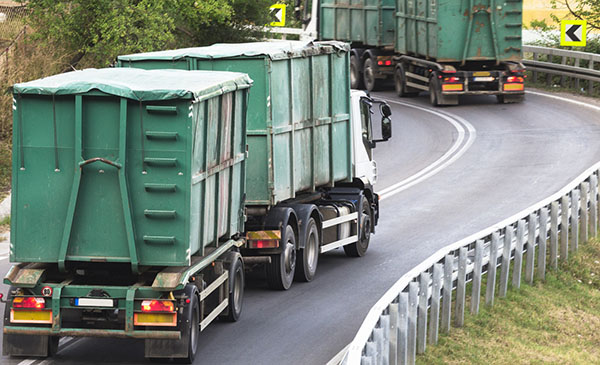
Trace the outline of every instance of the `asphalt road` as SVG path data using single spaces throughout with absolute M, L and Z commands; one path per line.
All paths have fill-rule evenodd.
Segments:
M 260 274 L 248 275 L 242 319 L 236 323 L 215 323 L 202 333 L 197 364 L 324 364 L 351 341 L 369 309 L 398 278 L 437 250 L 508 217 L 557 191 L 580 173 L 600 159 L 600 118 L 597 110 L 530 93 L 523 104 L 501 105 L 492 97 L 472 97 L 463 99 L 458 107 L 431 109 L 425 96 L 409 99 L 399 99 L 389 91 L 376 94 L 393 101 L 393 140 L 378 145 L 375 152 L 380 176 L 377 189 L 383 192 L 381 218 L 367 255 L 359 259 L 347 258 L 340 249 L 321 256 L 316 278 L 312 283 L 296 283 L 286 292 L 268 291 Z M 58 355 L 52 360 L 41 360 L 0 358 L 0 363 L 28 365 L 41 363 L 82 364 L 107 363 L 143 363 L 143 341 L 100 339 L 67 339 L 62 340 Z M 5 258 L 0 263 L 0 272 L 5 273 L 10 266 Z M 1 291 L 6 293 L 7 288 L 3 285 Z

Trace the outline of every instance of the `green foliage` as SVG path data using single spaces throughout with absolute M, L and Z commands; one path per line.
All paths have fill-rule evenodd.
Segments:
M 596 29 L 600 29 L 600 0 L 551 0 L 552 7 L 556 9 L 558 5 L 564 5 L 576 19 L 586 20 L 588 23 L 588 27 Z M 555 21 L 561 21 L 556 16 L 552 16 Z
M 190 46 L 199 46 L 223 41 L 231 42 L 242 41 L 262 36 L 262 32 L 248 28 L 253 25 L 264 26 L 269 20 L 269 10 L 272 0 L 174 0 L 170 1 L 138 0 L 30 0 L 28 6 L 31 11 L 30 24 L 35 29 L 34 40 L 39 43 L 52 44 L 69 55 L 71 67 L 104 67 L 113 62 L 117 55 L 123 54 Z
M 551 26 L 546 23 L 545 19 L 539 20 L 535 19 L 530 22 L 529 30 L 530 29 L 541 31 L 548 31 L 553 29 L 555 28 Z
M 161 49 L 166 45 L 174 41 L 173 31 L 174 22 L 165 3 L 149 0 L 98 0 L 94 1 L 80 0 L 29 0 L 28 7 L 32 12 L 30 18 L 31 25 L 36 31 L 34 35 L 36 41 L 46 41 L 61 47 L 72 56 L 71 65 L 103 67 L 108 65 L 120 54 Z

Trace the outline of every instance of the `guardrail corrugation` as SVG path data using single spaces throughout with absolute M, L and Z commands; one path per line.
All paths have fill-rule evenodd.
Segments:
M 594 94 L 594 82 L 600 82 L 600 70 L 596 70 L 600 65 L 600 55 L 591 53 L 567 50 L 534 46 L 523 46 L 523 51 L 527 58 L 531 55 L 531 59 L 524 59 L 522 62 L 532 73 L 532 78 L 534 82 L 538 82 L 540 73 L 546 74 L 545 81 L 548 87 L 552 87 L 555 80 L 563 87 L 567 86 L 567 78 L 570 78 L 569 87 L 573 88 L 578 91 L 585 91 L 589 95 Z M 552 79 L 554 74 L 560 76 L 559 80 Z
M 437 344 L 439 332 L 449 333 L 452 323 L 457 327 L 463 326 L 466 303 L 467 282 L 472 282 L 469 312 L 477 315 L 483 295 L 486 305 L 492 306 L 496 295 L 502 297 L 506 295 L 508 287 L 519 288 L 522 282 L 533 283 L 534 279 L 544 279 L 547 268 L 556 269 L 559 261 L 567 260 L 569 253 L 577 250 L 580 238 L 584 241 L 598 233 L 598 192 L 599 162 L 579 176 L 556 194 L 490 227 L 452 244 L 440 250 L 398 280 L 371 309 L 351 344 L 343 360 L 344 364 L 413 364 L 417 353 L 423 353 L 429 344 Z M 482 296 L 482 276 L 487 274 L 487 285 Z M 456 289 L 456 300 L 452 304 L 452 293 Z M 496 283 L 498 269 L 500 274 Z

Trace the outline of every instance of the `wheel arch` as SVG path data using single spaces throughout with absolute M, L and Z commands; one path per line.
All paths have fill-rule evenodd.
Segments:
M 319 246 L 323 245 L 322 244 L 322 226 L 323 218 L 317 206 L 313 204 L 294 204 L 290 206 L 296 214 L 298 219 L 298 230 L 297 234 L 298 236 L 297 245 L 297 249 L 301 249 L 305 247 L 304 237 L 306 237 L 307 224 L 306 223 L 312 217 L 315 221 L 319 230 Z
M 272 229 L 278 229 L 280 230 L 288 224 L 292 226 L 296 240 L 296 249 L 298 248 L 299 236 L 299 221 L 295 211 L 292 207 L 288 206 L 277 206 L 270 209 L 264 222 L 265 228 Z

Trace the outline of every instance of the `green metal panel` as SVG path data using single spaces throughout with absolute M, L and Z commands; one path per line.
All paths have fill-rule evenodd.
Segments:
M 61 268 L 70 261 L 130 262 L 134 271 L 141 265 L 180 266 L 189 264 L 191 255 L 203 252 L 203 248 L 244 230 L 242 215 L 245 173 L 245 116 L 247 92 L 250 82 L 246 75 L 234 73 L 109 69 L 105 70 L 80 71 L 78 75 L 57 75 L 52 78 L 15 86 L 13 162 L 12 233 L 11 261 L 58 263 Z M 166 87 L 161 78 L 186 80 Z M 143 95 L 146 100 L 136 100 L 120 95 L 124 93 L 129 96 Z M 175 87 L 187 84 L 195 85 L 193 89 Z M 87 85 L 98 85 L 86 92 Z
M 489 60 L 506 61 L 520 61 L 521 54 L 522 1 L 476 0 L 463 1 L 445 0 L 397 0 L 396 37 L 396 51 L 405 54 L 412 54 L 432 58 L 440 62 L 459 62 Z
M 320 39 L 346 41 L 371 46 L 393 46 L 395 39 L 394 35 L 395 29 L 395 14 L 396 0 L 321 0 L 320 5 Z
M 313 191 L 316 187 L 333 185 L 337 181 L 351 180 L 351 151 L 349 68 L 348 47 L 340 42 L 283 42 L 264 42 L 237 44 L 217 44 L 212 46 L 125 56 L 119 56 L 120 65 L 126 67 L 155 67 L 156 62 L 163 62 L 167 68 L 176 60 L 186 60 L 191 69 L 236 71 L 247 73 L 254 81 L 249 101 L 247 140 L 248 145 L 247 196 L 246 205 L 274 205 L 283 200 L 295 197 L 296 193 L 303 191 Z

